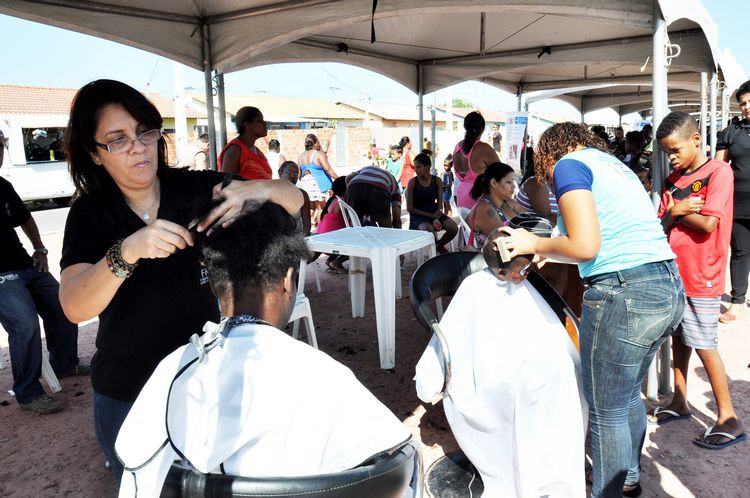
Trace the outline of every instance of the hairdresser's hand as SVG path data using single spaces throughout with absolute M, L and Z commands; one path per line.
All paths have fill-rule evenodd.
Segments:
M 223 188 L 221 183 L 215 186 L 213 192 L 214 199 L 223 198 L 222 202 L 208 213 L 197 225 L 197 229 L 200 233 L 210 227 L 220 226 L 225 227 L 231 224 L 234 218 L 238 216 L 250 204 L 258 204 L 269 201 L 279 204 L 291 215 L 298 216 L 303 203 L 303 197 L 299 189 L 286 180 L 255 180 L 246 182 L 240 181 L 233 181 Z
M 123 240 L 121 247 L 121 253 L 124 260 L 128 263 L 133 264 L 142 259 L 166 258 L 178 250 L 193 245 L 193 236 L 186 228 L 167 220 L 157 219 L 152 224 L 142 228 Z
M 509 235 L 502 240 L 495 239 L 494 243 L 499 249 L 499 244 L 503 243 L 508 251 L 511 258 L 519 255 L 536 254 L 536 250 L 537 244 L 540 239 L 535 235 L 522 228 L 516 229 L 505 226 L 498 229 L 503 232 Z
M 700 212 L 701 207 L 706 203 L 703 199 L 696 197 L 689 197 L 679 201 L 675 201 L 671 193 L 667 192 L 667 205 L 670 212 L 673 217 L 678 217 Z

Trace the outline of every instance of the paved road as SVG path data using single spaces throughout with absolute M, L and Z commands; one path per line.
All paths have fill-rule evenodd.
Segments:
M 64 231 L 65 223 L 70 207 L 65 207 L 63 208 L 49 209 L 34 211 L 33 210 L 32 215 L 37 225 L 42 236 L 55 233 L 60 233 Z

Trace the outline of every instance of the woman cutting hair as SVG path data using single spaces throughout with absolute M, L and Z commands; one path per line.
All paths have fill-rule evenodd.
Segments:
M 75 324 L 99 316 L 96 350 L 90 366 L 93 389 L 94 427 L 97 439 L 119 483 L 122 467 L 112 450 L 118 431 L 133 402 L 158 363 L 170 352 L 200 331 L 207 320 L 217 320 L 219 312 L 205 273 L 193 248 L 193 236 L 190 230 L 197 212 L 214 197 L 224 198 L 196 228 L 200 232 L 216 222 L 226 226 L 242 209 L 246 202 L 270 200 L 283 206 L 290 214 L 299 212 L 303 196 L 286 180 L 225 183 L 225 175 L 211 171 L 176 170 L 168 168 L 166 143 L 162 133 L 162 118 L 154 105 L 139 92 L 126 84 L 111 80 L 98 80 L 83 86 L 75 96 L 65 137 L 70 171 L 79 195 L 71 207 L 66 224 L 62 251 L 60 300 L 66 316 Z
M 584 393 L 589 404 L 592 441 L 593 479 L 592 496 L 637 496 L 640 491 L 640 455 L 645 436 L 646 414 L 640 395 L 642 381 L 657 350 L 681 320 L 685 301 L 683 286 L 665 235 L 655 211 L 637 176 L 619 160 L 606 152 L 606 145 L 583 125 L 562 122 L 546 130 L 540 138 L 536 152 L 535 175 L 553 184 L 559 208 L 558 226 L 563 236 L 552 238 L 540 238 L 522 229 L 501 228 L 511 236 L 505 241 L 511 257 L 520 254 L 537 254 L 577 264 L 585 285 L 580 331 L 580 340 Z

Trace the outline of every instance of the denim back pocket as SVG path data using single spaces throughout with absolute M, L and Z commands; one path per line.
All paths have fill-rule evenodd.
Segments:
M 675 302 L 674 289 L 671 281 L 667 280 L 666 282 L 652 281 L 646 285 L 632 286 L 625 298 L 625 305 L 627 312 L 627 323 L 628 327 L 627 340 L 633 343 L 646 347 L 650 347 L 670 329 L 673 321 Z

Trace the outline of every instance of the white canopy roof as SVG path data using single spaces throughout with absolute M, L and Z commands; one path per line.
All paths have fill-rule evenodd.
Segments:
M 197 69 L 214 68 L 223 73 L 278 62 L 334 61 L 357 65 L 384 74 L 417 93 L 427 93 L 465 80 L 478 79 L 514 92 L 534 90 L 616 79 L 641 78 L 651 73 L 650 65 L 641 71 L 652 51 L 653 9 L 652 0 L 552 0 L 528 2 L 509 0 L 379 0 L 374 16 L 372 0 L 159 0 L 104 0 L 98 3 L 84 0 L 2 0 L 0 12 L 100 37 L 154 52 Z M 672 61 L 672 69 L 711 72 L 719 61 L 716 28 L 699 0 L 657 0 L 669 28 L 669 42 L 680 45 L 680 55 Z M 201 41 L 203 32 L 208 34 L 205 58 Z M 377 41 L 371 43 L 370 37 L 373 26 Z

